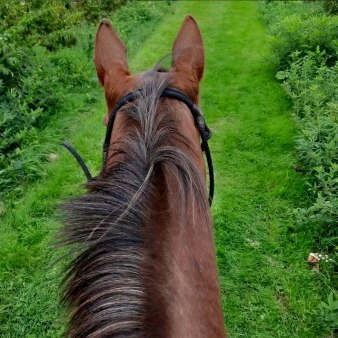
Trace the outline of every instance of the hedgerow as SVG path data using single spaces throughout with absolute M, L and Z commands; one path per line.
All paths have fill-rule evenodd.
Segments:
M 74 115 L 72 97 L 76 95 L 79 107 L 94 100 L 95 95 L 89 93 L 97 88 L 92 60 L 94 34 L 99 20 L 104 17 L 111 19 L 123 38 L 136 45 L 146 37 L 140 35 L 140 27 L 148 21 L 160 18 L 169 2 L 137 1 L 118 0 L 112 1 L 73 1 L 55 0 L 51 1 L 40 1 L 0 2 L 0 198 L 10 191 L 22 192 L 23 183 L 33 180 L 44 175 L 44 163 L 49 160 L 49 155 L 67 131 L 64 127 L 58 129 L 56 121 L 60 116 Z M 78 94 L 82 95 L 80 100 Z
M 309 189 L 307 198 L 311 201 L 307 208 L 299 208 L 293 212 L 297 222 L 308 227 L 312 236 L 316 237 L 319 247 L 334 256 L 333 270 L 327 271 L 330 278 L 325 280 L 325 284 L 331 289 L 337 289 L 338 249 L 338 111 L 338 17 L 334 15 L 338 1 L 318 2 L 269 1 L 260 5 L 262 19 L 267 25 L 270 36 L 272 61 L 276 64 L 277 78 L 283 81 L 282 85 L 293 103 L 293 112 L 299 132 L 295 142 L 299 159 L 298 170 L 304 173 Z M 330 290 L 328 299 L 332 300 L 331 305 L 322 303 L 317 311 L 323 327 L 332 333 L 337 329 L 337 321 L 329 319 L 338 316 L 338 307 L 332 308 L 332 304 L 338 303 L 333 300 L 334 291 Z

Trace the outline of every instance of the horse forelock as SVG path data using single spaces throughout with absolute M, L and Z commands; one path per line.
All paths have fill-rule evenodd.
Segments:
M 123 161 L 115 161 L 94 181 L 87 184 L 88 194 L 72 198 L 64 204 L 65 226 L 62 232 L 63 244 L 72 246 L 75 257 L 68 266 L 66 276 L 63 281 L 63 300 L 70 311 L 70 323 L 67 336 L 76 337 L 167 337 L 169 333 L 169 319 L 166 310 L 166 297 L 159 289 L 166 276 L 160 276 L 164 268 L 158 266 L 158 258 L 152 258 L 154 255 L 149 238 L 156 238 L 149 226 L 151 209 L 159 195 L 154 177 L 160 168 L 172 172 L 177 180 L 178 193 L 176 197 L 179 201 L 176 205 L 196 204 L 201 215 L 208 209 L 205 182 L 198 168 L 183 149 L 189 148 L 189 141 L 180 130 L 180 121 L 177 120 L 178 112 L 174 112 L 170 100 L 160 98 L 162 92 L 173 81 L 171 73 L 164 73 L 156 68 L 143 74 L 143 84 L 136 101 L 124 108 L 122 114 L 127 114 L 134 123 L 131 129 L 111 146 L 111 156 L 122 155 Z M 150 295 L 156 297 L 157 305 L 150 304 Z M 183 207 L 181 224 L 187 216 Z M 152 311 L 152 317 L 155 322 L 149 321 L 149 311 Z M 161 271 L 156 275 L 153 269 Z M 184 145 L 181 149 L 178 144 Z

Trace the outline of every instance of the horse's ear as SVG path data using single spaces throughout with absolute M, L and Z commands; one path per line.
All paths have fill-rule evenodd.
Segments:
M 173 58 L 173 68 L 178 72 L 184 69 L 190 69 L 194 77 L 198 82 L 202 79 L 203 75 L 205 59 L 204 52 L 203 41 L 201 33 L 197 24 L 193 17 L 187 15 L 184 20 L 183 24 L 174 41 L 172 50 Z
M 103 19 L 100 24 L 96 36 L 94 50 L 94 61 L 99 81 L 102 86 L 106 85 L 105 84 L 105 79 L 109 74 L 111 72 L 122 72 L 126 75 L 131 74 L 128 68 L 127 57 L 127 51 L 126 47 L 121 39 L 115 31 L 112 26 L 108 19 Z

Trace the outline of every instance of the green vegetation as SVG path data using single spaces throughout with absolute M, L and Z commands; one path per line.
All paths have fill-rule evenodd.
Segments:
M 98 88 L 94 64 L 92 60 L 94 36 L 99 18 L 108 17 L 127 43 L 131 55 L 135 54 L 137 48 L 147 37 L 156 23 L 168 9 L 169 2 L 156 3 L 151 1 L 129 2 L 111 14 L 111 7 L 119 2 L 92 1 L 80 2 L 50 1 L 31 2 L 22 1 L 7 5 L 3 2 L 0 6 L 1 18 L 5 36 L 11 30 L 16 32 L 17 39 L 11 38 L 10 45 L 2 44 L 0 38 L 1 74 L 13 81 L 3 81 L 0 91 L 0 196 L 4 201 L 0 205 L 0 337 L 64 337 L 64 321 L 59 308 L 57 288 L 61 278 L 61 265 L 51 266 L 58 256 L 54 252 L 54 235 L 57 225 L 54 220 L 54 207 L 62 197 L 80 192 L 79 187 L 84 180 L 83 175 L 73 158 L 64 149 L 60 149 L 60 142 L 73 134 L 72 142 L 86 159 L 92 171 L 97 173 L 101 158 L 101 149 L 104 132 L 102 121 L 105 109 L 102 95 Z M 52 47 L 43 45 L 41 41 L 55 41 L 47 36 L 48 30 L 56 36 L 73 36 L 74 41 L 69 38 L 67 46 L 63 45 L 64 40 L 58 41 Z M 90 105 L 100 99 L 95 116 Z M 21 31 L 31 19 L 31 32 Z M 10 60 L 9 50 L 17 54 Z M 76 4 L 81 8 L 71 8 L 69 4 Z M 39 179 L 35 184 L 22 184 Z M 13 20 L 6 26 L 3 22 Z M 91 26 L 91 20 L 97 21 Z M 61 25 L 58 32 L 56 25 Z M 10 13 L 4 14 L 7 8 Z
M 169 52 L 175 35 L 187 13 L 196 17 L 205 41 L 206 57 L 205 79 L 201 87 L 201 105 L 213 134 L 210 144 L 216 171 L 216 192 L 213 207 L 217 253 L 226 326 L 230 337 L 271 338 L 281 337 L 308 338 L 324 337 L 336 323 L 336 299 L 333 293 L 328 299 L 326 274 L 333 270 L 331 262 L 321 265 L 321 274 L 311 271 L 306 261 L 310 251 L 322 251 L 315 240 L 313 227 L 297 225 L 291 211 L 298 208 L 307 209 L 309 205 L 308 187 L 301 174 L 293 170 L 297 163 L 295 147 L 296 126 L 290 115 L 291 104 L 274 76 L 275 65 L 265 61 L 270 54 L 266 30 L 260 21 L 256 2 L 229 1 L 219 2 L 176 2 L 169 14 L 156 27 L 153 19 L 129 36 L 123 36 L 131 25 L 114 26 L 132 49 L 131 70 L 137 72 L 152 67 L 156 61 Z M 56 160 L 43 165 L 46 176 L 27 186 L 24 195 L 19 198 L 10 197 L 7 203 L 0 206 L 0 333 L 0 337 L 62 337 L 64 320 L 58 304 L 57 286 L 61 276 L 62 264 L 50 266 L 59 254 L 52 250 L 57 225 L 53 220 L 54 206 L 62 198 L 79 193 L 85 178 L 77 163 L 67 151 L 59 147 L 54 149 Z M 101 163 L 101 148 L 105 130 L 102 121 L 105 110 L 103 95 L 99 93 L 100 101 L 89 106 L 95 96 L 93 92 L 90 99 L 74 100 L 70 110 L 78 110 L 79 103 L 84 102 L 80 113 L 68 118 L 68 124 L 72 131 L 70 141 L 83 156 L 92 173 L 97 173 Z M 94 65 L 85 71 L 94 73 Z M 308 51 L 316 54 L 317 47 Z M 138 37 L 139 31 L 146 39 Z M 286 56 L 286 65 L 291 63 Z
M 21 1 L 10 3 L 0 2 L 0 78 L 0 198 L 9 191 L 13 194 L 22 193 L 22 184 L 36 179 L 45 175 L 44 166 L 50 158 L 50 153 L 54 151 L 65 133 L 69 115 L 73 115 L 77 111 L 84 111 L 86 106 L 96 100 L 97 83 L 92 65 L 92 45 L 99 18 L 112 15 L 112 22 L 130 44 L 131 51 L 142 42 L 148 32 L 147 23 L 161 18 L 168 3 L 157 3 L 143 1 L 136 3 L 124 0 L 110 1 L 69 1 L 55 0 L 51 1 Z
M 337 103 L 338 95 L 337 81 L 338 77 L 338 16 L 329 16 L 326 12 L 334 12 L 334 6 L 338 2 L 332 1 L 322 6 L 322 2 L 308 3 L 272 2 L 261 5 L 262 18 L 268 26 L 273 58 L 280 71 L 276 75 L 278 79 L 283 80 L 283 87 L 292 101 L 295 120 L 298 130 L 296 141 L 296 147 L 299 158 L 299 170 L 303 172 L 308 186 L 308 196 L 310 203 L 301 208 L 295 209 L 294 213 L 298 224 L 307 227 L 322 252 L 329 253 L 333 260 L 332 264 L 324 268 L 322 278 L 332 304 L 334 295 L 337 297 L 338 281 L 337 274 L 338 264 L 338 232 L 337 228 L 338 210 L 338 127 L 337 119 L 338 109 Z M 333 334 L 338 328 L 337 321 L 331 319 L 338 316 L 338 307 L 332 307 L 328 302 L 320 305 L 317 313 L 323 326 Z

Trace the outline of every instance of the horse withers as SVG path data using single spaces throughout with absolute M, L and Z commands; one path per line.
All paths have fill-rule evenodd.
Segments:
M 186 16 L 172 46 L 172 68 L 166 72 L 158 64 L 152 69 L 133 76 L 130 72 L 127 61 L 127 49 L 108 20 L 102 19 L 96 35 L 94 60 L 99 81 L 104 88 L 107 106 L 104 122 L 108 126 L 101 173 L 86 184 L 87 194 L 72 198 L 63 205 L 65 217 L 65 225 L 62 231 L 62 244 L 69 245 L 72 259 L 63 282 L 63 300 L 70 312 L 70 321 L 67 333 L 68 337 L 125 337 L 220 338 L 226 336 L 224 326 L 213 236 L 213 228 L 208 199 L 205 166 L 200 141 L 202 135 L 202 145 L 207 142 L 198 116 L 199 84 L 203 75 L 205 58 L 201 32 L 192 16 Z

